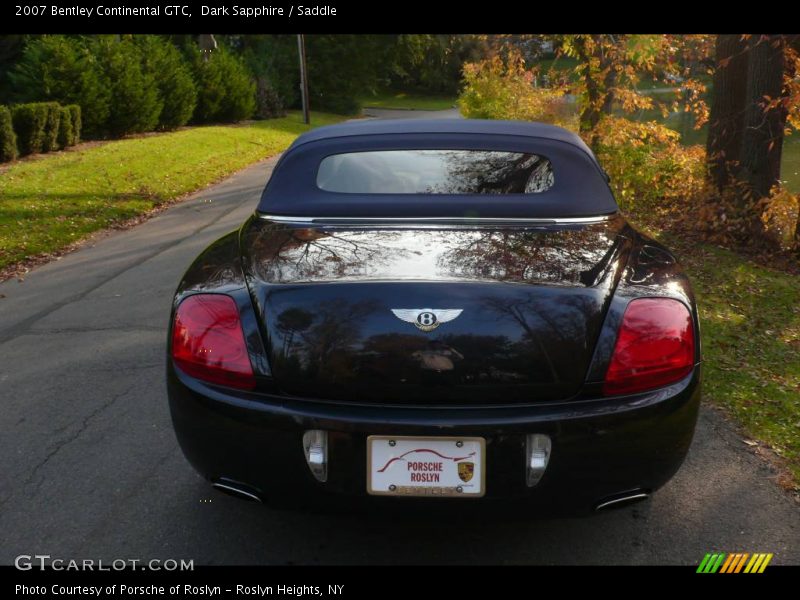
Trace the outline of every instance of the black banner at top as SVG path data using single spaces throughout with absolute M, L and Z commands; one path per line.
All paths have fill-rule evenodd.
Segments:
M 341 33 L 581 33 L 637 32 L 642 33 L 709 33 L 731 30 L 758 29 L 760 24 L 748 15 L 748 23 L 725 23 L 717 13 L 713 20 L 704 21 L 702 16 L 694 15 L 690 18 L 681 11 L 671 11 L 658 17 L 650 10 L 648 19 L 636 18 L 641 12 L 642 5 L 615 3 L 612 10 L 607 4 L 577 4 L 571 8 L 561 3 L 440 3 L 411 0 L 391 2 L 380 1 L 361 3 L 326 0 L 302 2 L 263 1 L 219 2 L 184 0 L 165 2 L 156 0 L 16 0 L 0 8 L 0 21 L 5 32 L 12 33 Z

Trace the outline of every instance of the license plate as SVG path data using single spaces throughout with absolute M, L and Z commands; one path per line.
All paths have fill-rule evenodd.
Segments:
M 401 436 L 370 436 L 367 440 L 367 492 L 373 495 L 444 497 L 482 497 L 485 491 L 485 439 L 475 437 L 423 437 Z

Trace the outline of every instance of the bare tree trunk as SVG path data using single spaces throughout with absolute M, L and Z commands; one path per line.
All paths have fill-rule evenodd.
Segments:
M 716 42 L 716 66 L 713 82 L 713 97 L 711 105 L 707 143 L 707 159 L 710 182 L 721 192 L 730 182 L 730 177 L 734 172 L 740 159 L 741 145 L 745 111 L 745 96 L 747 79 L 748 59 L 747 46 L 739 34 L 718 35 Z
M 745 127 L 742 139 L 742 166 L 739 178 L 745 185 L 751 195 L 750 200 L 756 200 L 768 196 L 771 188 L 780 180 L 780 163 L 786 117 L 786 111 L 780 108 L 767 109 L 769 102 L 780 97 L 783 89 L 784 55 L 784 41 L 782 36 L 762 36 L 754 35 L 749 42 L 750 53 L 748 69 L 745 120 Z
M 594 47 L 594 52 L 589 54 L 584 38 L 579 38 L 576 44 L 580 61 L 587 65 L 584 75 L 587 97 L 587 101 L 580 115 L 580 133 L 594 132 L 604 114 L 611 114 L 613 107 L 613 95 L 610 91 L 616 83 L 618 73 L 611 66 L 612 58 L 608 53 L 612 49 L 606 48 L 604 53 L 602 35 L 593 35 Z M 593 58 L 597 58 L 599 62 L 599 73 L 607 69 L 606 74 L 601 78 L 589 68 Z M 590 140 L 590 145 L 595 151 L 599 140 L 597 134 L 593 133 Z
M 586 102 L 580 116 L 580 133 L 586 133 L 592 131 L 598 123 L 600 119 L 600 114 L 599 109 L 601 92 L 599 83 L 592 72 L 590 66 L 592 57 L 589 53 L 585 38 L 578 37 L 575 44 L 579 60 L 585 65 L 584 79 L 587 97 Z
M 800 54 L 800 35 L 793 35 L 791 36 L 787 36 L 786 45 L 791 47 L 796 53 Z M 786 73 L 786 77 L 791 80 L 800 74 L 800 73 L 797 73 L 795 62 L 790 62 L 785 65 Z M 795 232 L 795 250 L 800 256 L 800 211 L 799 209 Z
M 615 97 L 613 90 L 617 83 L 619 71 L 612 67 L 613 58 L 608 53 L 613 52 L 613 49 L 608 48 L 606 53 L 602 53 L 600 59 L 600 67 L 601 71 L 606 70 L 606 73 L 603 79 L 603 91 L 605 95 L 601 109 L 603 114 L 612 114 Z M 611 40 L 614 44 L 623 43 L 613 36 L 609 36 Z
M 784 36 L 755 35 L 749 41 L 749 56 L 746 102 L 745 125 L 742 141 L 742 154 L 741 167 L 738 177 L 741 187 L 738 197 L 739 208 L 749 211 L 750 228 L 754 239 L 757 243 L 769 242 L 762 220 L 762 207 L 756 202 L 768 196 L 772 187 L 779 182 L 780 168 L 786 113 L 783 107 L 769 107 L 770 101 L 778 99 L 782 95 L 784 68 Z

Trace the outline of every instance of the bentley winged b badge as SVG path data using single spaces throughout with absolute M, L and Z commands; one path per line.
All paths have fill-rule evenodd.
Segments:
M 425 332 L 431 331 L 435 329 L 441 324 L 454 320 L 462 313 L 463 309 L 442 309 L 422 308 L 420 309 L 391 309 L 394 315 L 400 319 L 409 323 L 413 323 L 417 328 Z

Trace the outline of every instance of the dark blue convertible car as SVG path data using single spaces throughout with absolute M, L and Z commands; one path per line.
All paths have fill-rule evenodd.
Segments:
M 171 411 L 178 439 L 190 463 L 217 488 L 237 496 L 284 506 L 413 507 L 520 506 L 530 514 L 586 513 L 645 499 L 677 472 L 691 443 L 700 399 L 700 341 L 695 301 L 687 277 L 669 249 L 635 231 L 620 213 L 601 165 L 578 136 L 560 128 L 536 123 L 466 120 L 359 121 L 318 129 L 299 137 L 278 162 L 253 215 L 238 229 L 209 246 L 188 269 L 177 290 L 170 319 L 167 379 Z

